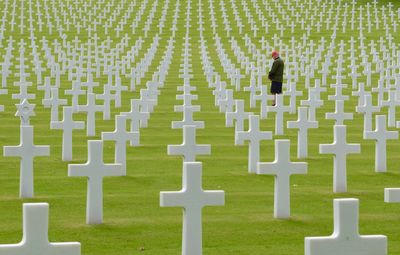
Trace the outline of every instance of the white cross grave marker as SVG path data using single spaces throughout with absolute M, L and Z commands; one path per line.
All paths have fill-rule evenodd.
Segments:
M 335 103 L 335 112 L 333 113 L 326 113 L 325 116 L 326 119 L 334 119 L 335 121 L 335 125 L 342 125 L 344 124 L 344 120 L 352 120 L 353 118 L 353 113 L 345 113 L 344 110 L 344 100 L 336 100 Z
M 319 148 L 320 154 L 334 154 L 334 168 L 333 189 L 335 193 L 347 192 L 347 173 L 346 168 L 347 162 L 346 158 L 348 154 L 355 153 L 360 153 L 360 144 L 348 144 L 346 141 L 346 126 L 342 125 L 334 125 L 334 140 L 333 144 L 320 144 Z
M 68 164 L 68 176 L 88 177 L 87 202 L 86 220 L 87 224 L 101 224 L 103 220 L 103 178 L 106 176 L 122 176 L 121 165 L 119 164 L 104 164 L 103 159 L 103 141 L 88 140 L 88 161 L 84 164 Z
M 23 237 L 21 242 L 17 244 L 12 244 L 0 245 L 0 255 L 77 255 L 81 255 L 81 244 L 77 242 L 51 243 L 48 238 L 49 216 L 49 205 L 46 203 L 23 203 Z
M 85 105 L 78 105 L 78 111 L 81 112 L 86 112 L 87 114 L 87 136 L 95 136 L 96 130 L 95 126 L 96 122 L 96 115 L 95 117 L 96 112 L 100 112 L 103 111 L 104 107 L 96 104 L 95 94 L 91 93 L 88 93 L 87 98 L 87 104 Z
M 389 97 L 387 101 L 383 100 L 381 102 L 381 106 L 383 107 L 387 106 L 388 108 L 388 126 L 391 127 L 395 127 L 396 125 L 396 106 L 397 108 L 400 104 L 400 102 L 396 97 L 396 91 L 392 90 L 390 91 L 389 92 Z
M 33 161 L 35 157 L 44 156 L 50 156 L 50 146 L 38 146 L 34 145 L 34 131 L 32 126 L 20 126 L 20 145 L 16 146 L 4 146 L 3 156 L 8 157 L 20 157 L 20 198 L 31 198 L 34 196 L 34 192 Z
M 130 142 L 131 146 L 139 146 L 138 140 L 139 134 L 138 132 L 126 132 L 126 120 L 127 120 L 126 116 L 120 115 L 115 116 L 115 130 L 112 132 L 102 132 L 102 137 L 101 135 L 103 141 L 108 141 L 110 140 L 115 141 L 115 163 L 121 164 L 122 170 L 122 175 L 126 175 L 126 142 Z
M 308 129 L 313 128 L 318 128 L 318 123 L 319 122 L 315 121 L 308 120 L 308 108 L 306 107 L 298 107 L 298 120 L 296 121 L 288 121 L 287 124 L 287 128 L 297 128 L 298 130 L 297 154 L 298 159 L 299 158 L 306 158 L 308 155 Z
M 210 155 L 211 153 L 211 146 L 209 145 L 197 145 L 196 142 L 196 127 L 194 126 L 183 126 L 183 143 L 180 145 L 168 145 L 168 155 L 182 155 L 184 158 L 184 162 L 195 162 L 196 160 L 196 156 L 199 155 Z
M 364 132 L 364 139 L 371 139 L 376 141 L 375 150 L 375 172 L 386 172 L 387 168 L 387 157 L 386 152 L 387 150 L 386 141 L 390 139 L 398 139 L 398 131 L 389 131 L 386 129 L 387 125 L 386 119 L 386 115 L 376 115 L 376 129 L 373 131 L 368 131 Z
M 250 118 L 248 117 L 254 113 L 250 112 L 245 112 L 244 107 L 244 100 L 235 100 L 235 112 L 227 112 L 226 115 L 226 126 L 228 127 L 232 127 L 234 123 L 234 119 L 236 124 L 235 127 L 235 131 L 243 131 L 244 129 L 244 121 Z
M 62 160 L 65 161 L 71 161 L 72 159 L 72 131 L 75 129 L 84 129 L 86 124 L 82 121 L 74 121 L 73 118 L 73 108 L 71 107 L 63 107 L 63 120 L 61 121 L 51 121 L 51 129 L 62 129 L 63 131 L 62 154 Z
M 290 176 L 293 174 L 307 174 L 307 163 L 300 163 L 298 162 L 294 163 L 290 161 L 290 140 L 275 140 L 275 161 L 270 163 L 257 163 L 257 174 L 270 175 L 275 175 L 274 207 L 274 217 L 284 219 L 290 217 Z
M 244 144 L 245 139 L 249 141 L 248 167 L 249 173 L 256 173 L 257 168 L 257 164 L 260 160 L 260 142 L 263 140 L 272 140 L 272 132 L 268 131 L 260 131 L 260 119 L 258 115 L 251 115 L 249 121 L 249 131 L 236 131 L 236 136 L 237 140 L 235 144 L 240 145 Z
M 372 103 L 372 97 L 370 94 L 366 94 L 365 97 L 363 106 L 358 106 L 356 107 L 356 111 L 359 113 L 363 113 L 364 115 L 364 132 L 373 130 L 372 129 L 372 117 L 373 113 L 381 111 L 379 106 L 373 106 Z
M 45 108 L 50 107 L 51 107 L 51 121 L 58 121 L 58 106 L 62 106 L 67 104 L 69 102 L 65 99 L 59 99 L 59 89 L 57 88 L 52 88 L 51 91 L 51 98 L 47 99 L 43 99 L 42 102 Z
M 380 235 L 371 235 L 365 236 L 359 234 L 359 200 L 357 199 L 347 198 L 349 199 L 334 199 L 334 231 L 331 236 L 323 237 L 305 237 L 305 255 L 383 255 L 387 255 L 387 240 L 386 236 Z
M 183 164 L 183 187 L 181 191 L 173 192 L 160 192 L 160 207 L 183 207 L 184 209 L 182 239 L 182 255 L 202 255 L 202 208 L 206 206 L 213 206 L 224 205 L 225 199 L 224 191 L 204 191 L 202 188 L 202 164 L 199 162 L 187 162 Z
M 278 94 L 276 98 L 276 105 L 274 106 L 268 106 L 267 109 L 270 112 L 276 112 L 275 121 L 275 135 L 283 135 L 284 131 L 283 125 L 284 119 L 284 113 L 286 112 L 290 112 L 290 107 L 284 105 L 284 98 L 282 94 Z

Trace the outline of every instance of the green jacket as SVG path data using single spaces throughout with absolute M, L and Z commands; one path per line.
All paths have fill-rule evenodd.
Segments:
M 271 81 L 283 82 L 284 64 L 283 60 L 279 57 L 275 59 L 270 71 L 268 77 Z

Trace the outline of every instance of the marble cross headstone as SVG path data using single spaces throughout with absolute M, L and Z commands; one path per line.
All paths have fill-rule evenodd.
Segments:
M 3 153 L 5 157 L 20 157 L 20 198 L 32 198 L 34 195 L 34 190 L 33 161 L 35 157 L 44 156 L 50 156 L 50 146 L 38 146 L 34 145 L 34 131 L 32 126 L 20 126 L 20 144 L 17 146 L 4 146 L 4 150 Z
M 344 124 L 344 120 L 352 120 L 353 118 L 353 113 L 345 113 L 344 110 L 344 105 L 345 101 L 343 100 L 336 100 L 335 103 L 335 112 L 333 113 L 326 113 L 326 119 L 334 119 L 335 121 L 335 125 L 342 125 Z
M 284 113 L 286 112 L 290 112 L 290 107 L 284 105 L 284 98 L 282 94 L 278 94 L 276 98 L 276 105 L 274 106 L 268 106 L 267 109 L 270 112 L 276 112 L 275 121 L 275 135 L 283 135 L 284 133 L 283 123 L 284 121 Z
M 87 224 L 102 224 L 103 218 L 103 178 L 106 176 L 122 176 L 121 165 L 119 164 L 105 164 L 103 161 L 103 141 L 98 141 L 90 140 L 88 143 L 88 161 L 84 164 L 68 164 L 68 176 L 88 177 L 87 202 L 86 220 Z
M 46 203 L 23 203 L 23 237 L 21 242 L 17 244 L 12 244 L 0 245 L 0 255 L 27 255 L 25 254 L 34 255 L 81 255 L 81 244 L 77 242 L 51 243 L 48 238 L 49 216 L 49 205 Z
M 388 108 L 388 126 L 391 127 L 395 127 L 396 125 L 396 109 L 399 105 L 400 107 L 400 102 L 397 98 L 396 95 L 396 91 L 392 90 L 390 91 L 389 92 L 389 97 L 387 101 L 383 100 L 381 102 L 381 106 L 383 107 L 387 106 Z
M 65 161 L 71 161 L 72 159 L 72 133 L 74 129 L 84 129 L 86 124 L 82 121 L 74 121 L 73 118 L 73 108 L 71 107 L 63 107 L 63 120 L 61 121 L 51 121 L 50 125 L 51 129 L 61 129 L 63 130 L 62 153 L 62 160 Z
M 85 105 L 78 105 L 78 111 L 81 112 L 86 112 L 87 114 L 87 136 L 95 136 L 96 132 L 95 123 L 96 125 L 96 115 L 95 117 L 96 112 L 101 112 L 104 108 L 103 106 L 97 105 L 96 104 L 95 94 L 91 93 L 88 93 L 87 98 L 87 104 Z
M 302 158 L 306 158 L 308 155 L 308 129 L 313 128 L 318 128 L 318 123 L 319 122 L 315 121 L 308 120 L 308 108 L 306 107 L 298 107 L 298 120 L 296 121 L 288 121 L 287 124 L 287 128 L 298 128 L 297 156 L 299 159 Z
M 398 131 L 389 131 L 386 129 L 387 125 L 386 119 L 386 115 L 376 115 L 376 129 L 373 131 L 368 131 L 364 132 L 364 139 L 370 139 L 376 141 L 375 150 L 375 172 L 386 172 L 387 168 L 387 157 L 386 153 L 387 149 L 387 140 L 392 139 L 398 139 Z
M 139 99 L 131 99 L 131 108 L 130 112 L 124 112 L 120 114 L 127 116 L 128 120 L 132 121 L 131 122 L 130 129 L 131 132 L 139 132 L 139 129 L 147 127 L 147 123 L 149 118 L 150 118 L 150 114 L 151 113 L 142 111 L 141 106 L 141 100 Z
M 347 192 L 347 171 L 346 169 L 347 161 L 346 159 L 348 154 L 355 153 L 360 153 L 360 144 L 348 144 L 346 140 L 347 138 L 346 126 L 342 125 L 334 125 L 334 140 L 333 144 L 320 144 L 319 149 L 320 154 L 334 154 L 334 166 L 333 189 L 335 193 Z
M 270 163 L 258 163 L 257 168 L 257 174 L 270 175 L 275 175 L 274 207 L 274 217 L 284 219 L 290 217 L 290 176 L 294 174 L 307 174 L 307 163 L 300 163 L 298 162 L 294 163 L 290 161 L 290 140 L 275 140 L 275 161 Z
M 59 89 L 57 88 L 52 88 L 51 91 L 51 98 L 47 99 L 43 99 L 42 102 L 45 107 L 45 108 L 50 107 L 51 107 L 51 121 L 58 121 L 58 106 L 67 105 L 68 101 L 65 99 L 59 99 Z
M 127 122 L 126 116 L 120 115 L 115 116 L 115 131 L 111 132 L 102 132 L 102 141 L 106 141 L 110 140 L 115 141 L 115 163 L 121 164 L 122 170 L 122 175 L 126 175 L 126 142 L 130 142 L 131 145 L 135 146 L 139 145 L 138 141 L 139 133 L 137 132 L 126 132 L 126 120 Z
M 236 124 L 235 127 L 235 131 L 243 131 L 244 129 L 244 121 L 250 118 L 248 117 L 254 113 L 250 112 L 245 112 L 244 105 L 244 100 L 235 100 L 235 112 L 227 112 L 226 115 L 226 126 L 231 128 L 234 124 L 234 119 Z
M 183 106 L 181 107 L 177 107 L 176 110 L 182 110 L 183 112 L 183 120 L 181 121 L 172 121 L 171 126 L 173 129 L 177 129 L 182 128 L 185 126 L 194 126 L 197 128 L 195 129 L 200 129 L 204 128 L 204 121 L 195 121 L 193 118 L 193 112 L 197 110 L 197 107 L 195 106 Z
M 272 140 L 272 132 L 268 131 L 260 131 L 260 119 L 258 115 L 251 115 L 249 122 L 249 131 L 236 131 L 237 142 L 234 144 L 241 145 L 247 140 L 249 141 L 248 165 L 248 173 L 256 173 L 257 169 L 257 164 L 260 160 L 260 142 L 264 140 Z
M 387 240 L 386 236 L 380 235 L 369 235 L 367 236 L 359 234 L 359 200 L 357 199 L 347 198 L 349 199 L 334 199 L 334 231 L 331 236 L 323 237 L 305 237 L 305 255 L 367 255 L 387 255 Z
M 379 112 L 380 111 L 380 107 L 378 106 L 373 106 L 372 101 L 372 97 L 370 94 L 366 94 L 365 97 L 363 106 L 358 106 L 356 107 L 356 111 L 359 113 L 363 113 L 364 115 L 364 132 L 373 130 L 372 129 L 372 119 L 373 113 Z
M 181 191 L 173 192 L 160 192 L 160 207 L 183 207 L 184 209 L 182 239 L 182 255 L 202 255 L 202 208 L 206 206 L 213 206 L 224 205 L 225 199 L 224 191 L 204 191 L 202 188 L 202 164 L 199 162 L 185 162 L 183 165 L 183 182 Z
M 196 127 L 194 126 L 183 126 L 183 143 L 180 145 L 168 145 L 168 155 L 182 155 L 184 158 L 184 162 L 195 162 L 196 160 L 196 156 L 199 155 L 210 155 L 211 153 L 211 146 L 209 145 L 200 145 L 196 144 Z
M 268 101 L 274 99 L 274 95 L 269 95 L 267 91 L 267 86 L 263 85 L 260 88 L 260 94 L 254 96 L 254 98 L 256 101 L 260 100 L 260 115 L 261 119 L 267 119 L 268 115 L 267 107 L 268 105 Z

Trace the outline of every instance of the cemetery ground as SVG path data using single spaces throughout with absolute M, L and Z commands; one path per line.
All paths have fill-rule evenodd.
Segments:
M 274 177 L 247 173 L 248 146 L 234 146 L 235 128 L 225 126 L 225 116 L 214 103 L 214 97 L 202 69 L 197 18 L 198 1 L 193 1 L 190 30 L 193 76 L 189 84 L 198 88 L 194 93 L 199 96 L 193 103 L 201 106 L 201 111 L 194 114 L 194 119 L 205 121 L 205 129 L 197 129 L 197 144 L 211 144 L 211 155 L 197 157 L 197 161 L 203 162 L 203 190 L 225 190 L 225 206 L 203 208 L 203 254 L 208 255 L 263 255 L 267 254 L 286 255 L 304 254 L 304 237 L 331 235 L 333 230 L 333 198 L 360 198 L 360 234 L 380 234 L 388 236 L 388 254 L 400 254 L 400 205 L 384 203 L 384 187 L 400 187 L 400 140 L 388 140 L 387 145 L 387 173 L 375 173 L 375 141 L 363 139 L 363 115 L 355 112 L 358 101 L 352 95 L 345 105 L 345 112 L 352 112 L 355 119 L 346 121 L 348 143 L 361 143 L 361 153 L 347 156 L 348 193 L 333 194 L 333 155 L 319 153 L 319 144 L 332 144 L 334 120 L 325 120 L 325 113 L 336 111 L 334 102 L 328 100 L 328 95 L 335 95 L 335 90 L 329 87 L 321 96 L 325 104 L 316 110 L 320 128 L 309 130 L 308 139 L 309 156 L 305 159 L 297 159 L 297 129 L 286 129 L 286 121 L 297 120 L 297 114 L 284 114 L 284 135 L 276 136 L 271 140 L 261 142 L 261 162 L 272 162 L 274 158 L 274 139 L 290 139 L 291 161 L 308 163 L 308 174 L 291 176 L 291 217 L 287 220 L 274 219 Z M 34 166 L 35 197 L 31 199 L 19 199 L 19 158 L 0 156 L 0 244 L 19 243 L 22 237 L 22 205 L 28 202 L 46 202 L 50 204 L 49 235 L 50 242 L 78 241 L 82 246 L 82 255 L 130 254 L 173 255 L 180 254 L 182 238 L 182 208 L 160 208 L 160 191 L 180 190 L 182 186 L 182 157 L 167 155 L 167 145 L 182 144 L 182 129 L 171 129 L 171 121 L 182 120 L 182 113 L 174 111 L 174 106 L 182 103 L 174 97 L 180 93 L 176 88 L 184 84 L 179 75 L 185 32 L 185 14 L 187 1 L 181 1 L 181 10 L 172 62 L 159 98 L 146 128 L 140 128 L 140 146 L 127 148 L 127 176 L 104 178 L 104 223 L 100 225 L 87 225 L 85 221 L 87 178 L 77 177 L 68 177 L 68 163 L 81 164 L 87 161 L 87 140 L 101 140 L 101 133 L 114 131 L 114 116 L 130 110 L 130 99 L 139 98 L 139 90 L 122 92 L 122 104 L 120 108 L 112 107 L 112 119 L 104 121 L 100 112 L 96 114 L 96 137 L 86 137 L 86 130 L 73 130 L 73 162 L 61 161 L 62 131 L 50 129 L 50 110 L 42 105 L 43 91 L 37 90 L 33 71 L 29 79 L 34 85 L 28 89 L 30 93 L 36 94 L 36 99 L 30 101 L 35 107 L 36 116 L 31 117 L 31 124 L 34 128 L 36 145 L 50 145 L 51 157 L 35 157 Z M 5 106 L 5 111 L 0 113 L 0 147 L 19 144 L 20 119 L 15 116 L 17 101 L 10 96 L 19 92 L 19 88 L 11 84 L 20 78 L 11 75 L 8 81 L 8 95 L 0 95 L 0 104 Z M 203 5 L 206 27 L 204 35 L 208 43 L 209 55 L 223 79 L 230 83 L 219 61 L 208 16 L 208 5 Z M 145 88 L 146 81 L 150 81 L 163 55 L 159 50 L 153 62 L 138 88 Z M 114 142 L 104 141 L 104 163 L 114 163 Z M 249 92 L 237 91 L 234 99 L 244 99 L 246 111 L 259 113 L 259 101 L 256 108 L 249 108 Z M 268 113 L 269 117 L 260 121 L 261 131 L 271 131 L 275 129 L 274 113 Z M 304 93 L 297 98 L 297 105 L 309 96 L 301 76 L 296 88 Z M 72 86 L 66 75 L 61 75 L 60 97 L 66 98 L 63 92 Z M 330 41 L 331 31 L 321 31 L 310 36 L 316 44 L 322 36 Z M 221 27 L 219 32 L 225 47 L 229 48 L 230 43 L 223 29 L 223 18 L 217 17 Z M 162 35 L 159 48 L 164 50 L 170 34 L 167 28 Z M 21 39 L 29 40 L 28 35 L 13 34 L 8 27 L 5 38 L 12 34 L 17 43 Z M 102 85 L 107 82 L 107 77 L 102 75 L 97 81 L 101 85 L 94 89 L 95 93 L 102 94 Z M 173 13 L 176 3 L 171 1 L 166 27 L 171 26 Z M 366 34 L 366 39 L 378 41 L 385 32 Z M 351 79 L 347 75 L 343 82 L 349 85 L 342 93 L 351 96 Z M 147 49 L 158 28 L 154 28 L 144 40 Z M 351 33 L 339 33 L 336 42 L 350 40 Z M 235 28 L 231 35 L 244 44 L 243 36 Z M 81 41 L 88 40 L 85 36 L 72 31 L 68 36 L 72 40 L 76 34 Z M 81 113 L 76 113 L 73 120 L 86 121 L 86 117 Z M 138 35 L 130 34 L 133 42 L 144 33 L 138 28 Z M 249 86 L 250 75 L 241 80 L 243 86 Z M 282 39 L 288 44 L 292 35 L 289 31 Z M 18 47 L 15 48 L 14 66 L 18 64 Z M 54 33 L 47 36 L 49 41 L 60 38 Z M 302 31 L 294 33 L 296 40 L 301 40 Z M 374 75 L 372 81 L 373 86 L 377 86 L 378 76 Z M 252 38 L 255 42 L 261 39 L 261 33 Z M 400 44 L 400 36 L 393 34 L 395 41 Z M 268 79 L 263 76 L 263 85 L 269 85 Z M 129 86 L 129 79 L 123 78 L 122 83 Z M 18 73 L 17 67 L 11 67 L 12 73 Z M 99 38 L 105 38 L 107 34 L 99 33 Z M 334 83 L 334 79 L 329 77 L 328 84 Z M 86 104 L 83 96 L 78 103 Z M 379 1 L 379 5 L 386 5 L 387 1 Z M 5 54 L 5 47 L 0 49 L 1 55 Z M 27 63 L 33 61 L 27 53 Z M 160 6 L 155 15 L 161 16 Z M 47 68 L 43 76 L 51 74 Z M 369 1 L 358 1 L 359 6 Z M 400 3 L 394 3 L 395 8 L 400 8 Z M 400 111 L 395 115 L 400 121 Z M 278 32 L 271 27 L 271 34 Z M 151 10 L 147 7 L 144 16 Z M 229 55 L 233 58 L 233 52 L 229 50 Z M 230 17 L 234 28 L 234 18 Z M 141 57 L 146 52 L 142 48 Z M 344 66 L 351 62 L 346 60 Z

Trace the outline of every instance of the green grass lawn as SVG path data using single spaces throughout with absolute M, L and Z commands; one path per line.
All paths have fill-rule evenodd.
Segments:
M 375 144 L 362 138 L 363 117 L 355 112 L 358 98 L 352 97 L 346 104 L 346 112 L 354 112 L 354 120 L 345 122 L 348 134 L 347 141 L 361 144 L 361 154 L 349 155 L 347 164 L 348 178 L 348 193 L 333 195 L 333 155 L 319 155 L 319 144 L 333 143 L 333 120 L 325 120 L 325 112 L 334 112 L 334 103 L 327 100 L 328 95 L 334 94 L 333 88 L 322 94 L 326 104 L 316 112 L 320 127 L 309 132 L 309 151 L 307 175 L 296 175 L 291 178 L 291 210 L 292 216 L 290 220 L 278 220 L 273 218 L 274 177 L 247 173 L 248 146 L 234 146 L 234 128 L 225 128 L 225 117 L 214 104 L 214 98 L 203 73 L 199 48 L 200 33 L 197 29 L 199 1 L 193 1 L 191 12 L 191 41 L 193 72 L 192 86 L 196 86 L 199 99 L 195 103 L 201 106 L 201 112 L 194 115 L 195 120 L 204 120 L 206 128 L 197 131 L 197 143 L 212 145 L 212 155 L 197 157 L 203 164 L 203 188 L 209 190 L 224 190 L 226 195 L 226 206 L 205 208 L 203 212 L 203 254 L 208 255 L 263 255 L 268 254 L 291 255 L 304 254 L 304 236 L 329 236 L 333 230 L 333 198 L 360 198 L 360 234 L 382 234 L 388 237 L 390 254 L 400 254 L 400 205 L 383 203 L 383 188 L 388 187 L 400 187 L 400 141 L 388 141 L 388 173 L 378 173 L 374 171 Z M 22 204 L 29 202 L 46 202 L 50 204 L 49 239 L 53 242 L 80 241 L 83 255 L 131 254 L 174 255 L 181 253 L 182 208 L 160 208 L 159 203 L 159 192 L 181 190 L 182 180 L 182 158 L 167 155 L 167 145 L 182 143 L 182 130 L 171 128 L 171 121 L 182 119 L 182 113 L 173 113 L 173 106 L 182 103 L 175 98 L 177 87 L 183 85 L 183 80 L 179 78 L 179 68 L 185 33 L 185 13 L 187 0 L 181 2 L 174 54 L 165 84 L 161 91 L 158 104 L 151 116 L 148 127 L 140 130 L 141 146 L 127 148 L 127 176 L 104 178 L 104 224 L 97 226 L 85 225 L 86 191 L 87 179 L 67 176 L 68 163 L 61 161 L 61 131 L 49 129 L 50 111 L 40 104 L 44 93 L 36 89 L 36 77 L 33 72 L 32 57 L 28 48 L 25 55 L 31 74 L 28 80 L 34 83 L 29 92 L 35 93 L 36 115 L 31 122 L 35 129 L 35 144 L 51 146 L 51 157 L 37 157 L 34 164 L 35 174 L 35 199 L 19 199 L 19 162 L 18 158 L 0 157 L 0 244 L 19 243 L 22 237 Z M 13 73 L 8 80 L 9 95 L 0 95 L 0 104 L 5 105 L 5 112 L 0 113 L 0 152 L 4 146 L 19 144 L 19 119 L 15 116 L 17 100 L 11 100 L 11 94 L 20 91 L 11 84 L 19 78 L 15 76 L 19 53 L 16 44 L 13 51 Z M 102 113 L 97 113 L 97 137 L 87 137 L 84 130 L 74 131 L 74 163 L 84 163 L 87 159 L 87 141 L 100 139 L 100 133 L 114 131 L 114 120 L 102 121 Z M 122 108 L 112 108 L 113 115 L 130 110 L 130 98 L 139 98 L 139 89 L 144 88 L 162 59 L 170 34 L 169 29 L 164 29 L 156 56 L 140 85 L 135 92 L 123 92 Z M 203 11 L 206 30 L 203 35 L 208 44 L 209 55 L 218 73 L 230 84 L 219 61 L 211 28 L 209 1 L 203 1 Z M 155 26 L 162 13 L 163 0 L 157 6 L 155 14 L 156 20 L 147 38 L 140 28 L 137 34 L 129 34 L 131 47 L 140 35 L 144 40 L 144 45 L 136 61 L 143 57 L 158 30 Z M 219 35 L 230 58 L 239 67 L 225 32 L 219 2 L 213 0 L 217 19 Z M 3 63 L 8 38 L 30 42 L 28 33 L 20 34 L 18 28 L 13 33 L 7 24 L 0 52 Z M 239 43 L 248 56 L 243 34 L 239 34 L 229 1 L 224 1 L 233 30 L 231 34 Z M 285 136 L 275 136 L 274 139 L 290 139 L 292 160 L 296 162 L 297 130 L 285 129 Z M 262 142 L 261 161 L 269 162 L 274 160 L 274 140 Z M 112 163 L 114 159 L 114 144 L 105 141 L 104 162 Z M 54 39 L 60 40 L 59 35 L 45 30 L 34 32 L 38 38 L 45 36 L 51 46 Z M 246 99 L 246 110 L 259 114 L 259 108 L 249 109 L 249 92 L 235 92 L 235 99 Z M 274 116 L 269 112 L 269 118 L 260 123 L 263 130 L 274 131 Z M 176 1 L 170 1 L 165 28 L 171 27 Z M 331 31 L 323 30 L 320 34 L 312 32 L 311 37 L 317 45 L 322 35 L 330 43 Z M 358 30 L 345 33 L 338 32 L 336 43 L 353 37 L 358 38 Z M 385 31 L 374 29 L 372 34 L 364 33 L 366 42 L 385 36 Z M 61 76 L 60 97 L 66 98 L 62 92 L 72 86 L 66 74 Z M 70 42 L 76 36 L 84 42 L 89 38 L 83 33 L 79 34 L 72 28 L 67 34 Z M 302 75 L 296 88 L 303 91 L 303 96 L 298 98 L 298 103 L 308 97 Z M 278 31 L 272 25 L 269 34 L 260 34 L 251 40 L 258 46 L 262 35 L 269 38 Z M 113 39 L 113 45 L 120 41 L 112 30 L 107 34 L 99 30 L 99 36 L 102 40 L 109 36 Z M 143 28 L 153 3 L 149 1 L 139 27 Z M 252 35 L 244 11 L 240 8 L 239 12 L 245 25 L 244 31 Z M 289 45 L 291 31 L 286 31 L 282 41 Z M 254 19 L 258 21 L 254 7 L 249 0 L 248 5 Z M 297 119 L 297 115 L 285 114 L 285 121 Z M 330 76 L 335 76 L 334 63 L 327 84 L 334 83 Z M 86 120 L 83 114 L 75 114 L 74 120 Z M 295 38 L 299 40 L 303 32 L 296 28 Z M 250 75 L 242 80 L 242 86 L 248 86 Z M 392 33 L 397 47 L 400 40 L 398 34 Z M 104 75 L 98 80 L 102 86 L 108 80 Z M 7 21 L 12 18 L 10 5 L 6 17 Z M 378 75 L 374 74 L 372 84 L 376 87 Z M 50 75 L 50 71 L 47 67 L 42 77 Z M 43 59 L 45 52 L 39 47 L 38 51 Z M 351 84 L 351 80 L 347 76 L 344 83 Z M 123 77 L 122 82 L 129 85 L 129 80 Z M 367 3 L 367 0 L 359 0 L 358 5 Z M 394 2 L 394 8 L 400 8 L 400 3 Z M 5 3 L 0 3 L 0 10 L 5 9 Z M 95 93 L 102 93 L 102 88 L 96 88 Z M 343 91 L 350 95 L 352 90 L 348 88 Z M 343 67 L 351 62 L 346 58 Z M 264 16 L 270 18 L 267 12 L 263 9 Z M 380 0 L 378 6 L 388 3 Z M 257 1 L 261 8 L 264 1 Z M 266 1 L 275 7 L 273 1 Z M 264 76 L 264 84 L 269 84 Z M 129 33 L 128 25 L 124 32 Z M 235 1 L 238 7 L 241 1 Z M 317 72 L 315 78 L 321 78 Z M 83 6 L 82 0 L 78 5 Z

